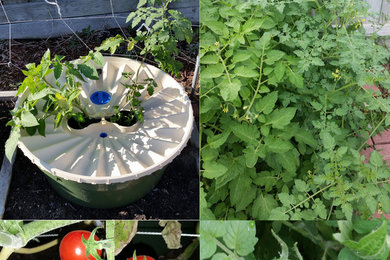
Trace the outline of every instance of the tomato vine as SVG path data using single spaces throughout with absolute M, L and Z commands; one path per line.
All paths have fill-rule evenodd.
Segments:
M 298 0 L 282 1 L 243 2 L 234 0 L 220 1 L 201 0 L 201 103 L 200 107 L 202 176 L 201 191 L 201 219 L 254 219 L 265 220 L 338 219 L 367 218 L 377 210 L 390 211 L 390 187 L 388 183 L 389 170 L 377 151 L 372 152 L 369 160 L 365 163 L 360 151 L 368 146 L 366 142 L 372 137 L 390 126 L 390 100 L 364 87 L 375 85 L 387 90 L 390 86 L 389 73 L 382 66 L 388 62 L 390 51 L 376 43 L 376 35 L 367 37 L 362 24 L 363 18 L 368 16 L 367 10 L 368 4 L 362 1 L 302 1 Z

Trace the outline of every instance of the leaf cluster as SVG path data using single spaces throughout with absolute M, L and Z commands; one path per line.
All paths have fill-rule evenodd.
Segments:
M 178 75 L 179 72 L 182 67 L 182 63 L 174 59 L 174 55 L 178 55 L 178 50 L 177 46 L 179 41 L 185 41 L 189 44 L 192 40 L 193 34 L 191 22 L 180 12 L 176 10 L 169 9 L 168 5 L 176 0 L 162 0 L 158 1 L 154 0 L 140 0 L 137 6 L 137 10 L 131 13 L 127 18 L 126 22 L 131 21 L 131 26 L 134 30 L 142 22 L 146 26 L 147 30 L 137 30 L 136 37 L 129 42 L 129 50 L 131 50 L 134 45 L 139 42 L 143 44 L 141 55 L 151 54 L 158 63 L 162 70 Z
M 201 219 L 264 219 L 278 220 L 367 218 L 377 210 L 390 211 L 389 186 L 386 182 L 390 172 L 377 151 L 372 152 L 368 161 L 360 153 L 370 138 L 390 126 L 390 101 L 379 94 L 363 87 L 374 84 L 385 89 L 389 87 L 389 74 L 383 67 L 390 55 L 389 51 L 375 43 L 375 36 L 367 37 L 361 25 L 362 18 L 366 16 L 366 4 L 362 1 L 264 1 L 260 2 L 231 0 L 225 1 L 201 0 L 201 110 L 201 156 L 202 162 Z
M 284 260 L 319 259 L 358 260 L 365 259 L 386 260 L 389 256 L 389 247 L 388 240 L 390 236 L 389 222 L 377 220 L 356 220 L 352 221 L 300 221 L 296 222 L 278 221 L 271 222 L 261 221 L 201 221 L 200 254 L 200 259 L 225 260 L 230 259 L 239 260 L 263 259 Z

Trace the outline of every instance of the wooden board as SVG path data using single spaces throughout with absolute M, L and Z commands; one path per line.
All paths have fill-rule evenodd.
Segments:
M 51 5 L 43 1 L 39 2 L 34 2 L 4 5 L 5 10 L 11 23 L 17 22 L 34 21 L 39 21 L 47 19 L 55 19 L 60 18 L 55 5 Z M 101 1 L 85 0 L 63 0 L 58 2 L 61 12 L 63 18 L 80 17 L 84 17 L 94 15 L 98 15 L 111 13 L 110 1 L 106 0 Z M 137 0 L 112 0 L 114 13 L 135 11 Z M 0 11 L 0 24 L 8 23 L 7 22 L 4 12 Z
M 45 21 L 36 21 L 25 23 L 16 23 L 12 25 L 12 39 L 29 39 L 55 37 L 61 35 L 67 34 L 71 34 L 72 32 L 64 23 L 62 20 L 53 20 L 49 22 Z M 91 25 L 91 30 L 98 30 L 114 28 L 118 27 L 116 23 L 113 18 L 108 15 L 103 15 L 101 16 L 97 16 L 80 19 L 81 18 L 68 18 L 63 20 L 76 32 L 81 32 L 85 28 Z M 0 39 L 8 39 L 9 25 L 0 25 Z M 126 26 L 125 22 L 127 13 L 119 14 L 117 20 L 120 26 Z
M 13 39 L 41 38 L 54 37 L 63 34 L 72 33 L 60 19 L 56 6 L 48 4 L 43 1 L 37 2 L 18 3 L 10 4 L 3 4 L 12 26 L 11 30 Z M 74 31 L 79 31 L 90 26 L 92 30 L 107 29 L 118 27 L 112 17 L 110 1 L 108 0 L 97 1 L 91 0 L 63 0 L 58 2 L 61 9 L 62 18 L 67 22 Z M 181 11 L 194 25 L 199 24 L 199 1 L 179 0 L 178 2 L 173 3 L 168 7 Z M 121 26 L 127 26 L 125 21 L 129 13 L 135 10 L 138 0 L 112 0 L 113 6 L 113 10 Z M 0 7 L 0 39 L 8 39 L 9 25 L 5 15 Z
M 8 193 L 9 187 L 11 180 L 12 170 L 12 166 L 15 159 L 16 153 L 16 151 L 14 154 L 11 162 L 4 156 L 0 172 L 0 220 L 1 218 L 2 220 L 5 209 L 6 200 Z

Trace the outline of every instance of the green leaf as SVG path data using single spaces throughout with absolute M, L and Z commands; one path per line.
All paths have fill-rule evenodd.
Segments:
M 246 21 L 242 27 L 242 33 L 246 34 L 252 31 L 260 29 L 262 27 L 264 20 L 265 19 L 263 19 L 252 18 L 247 21 Z
M 347 220 L 351 220 L 352 218 L 353 213 L 353 209 L 350 203 L 346 203 L 341 205 L 342 212 L 344 213 Z
M 227 35 L 229 34 L 229 30 L 228 29 L 223 22 L 219 21 L 206 21 L 208 22 L 204 23 L 208 28 L 216 34 L 219 35 Z
M 201 64 L 215 64 L 219 63 L 219 59 L 217 55 L 213 54 L 207 54 L 209 55 L 204 55 L 200 60 Z
M 272 195 L 268 194 L 263 195 L 260 191 L 258 196 L 254 202 L 252 208 L 252 217 L 258 220 L 268 220 L 270 216 L 271 210 L 277 207 L 277 202 Z
M 347 240 L 342 243 L 349 248 L 353 250 L 356 255 L 364 259 L 381 259 L 385 260 L 389 255 L 389 248 L 387 244 L 386 238 L 387 234 L 387 222 L 383 221 L 382 225 L 376 230 L 365 236 L 358 241 Z
M 208 143 L 210 147 L 211 148 L 215 149 L 218 148 L 225 143 L 231 132 L 232 131 L 226 131 L 223 133 L 218 135 L 214 135 L 214 136 L 208 138 Z
M 38 119 L 39 124 L 37 128 L 38 129 L 38 133 L 43 136 L 45 136 L 45 121 L 44 119 L 40 119 L 39 121 Z
M 21 125 L 24 127 L 31 127 L 39 125 L 38 121 L 37 120 L 33 114 L 31 112 L 24 110 L 21 114 Z
M 137 5 L 137 9 L 142 7 L 143 6 L 147 3 L 147 0 L 139 0 L 138 4 Z
M 353 252 L 353 251 L 345 247 L 341 249 L 338 255 L 338 259 L 341 260 L 359 260 L 362 258 L 357 257 Z
M 119 254 L 126 245 L 128 245 L 134 237 L 137 231 L 137 225 L 138 227 L 137 221 L 132 221 L 116 220 L 114 225 L 115 235 L 114 240 L 114 244 L 115 248 L 114 250 L 115 254 Z
M 34 101 L 39 100 L 45 97 L 50 94 L 54 94 L 54 91 L 52 89 L 48 88 L 45 88 L 40 91 L 33 94 L 28 95 L 28 96 L 27 100 L 30 101 Z
M 201 70 L 201 78 L 204 79 L 211 79 L 220 77 L 223 73 L 224 72 L 224 68 L 222 64 L 216 64 L 214 65 L 210 65 L 205 68 Z
M 253 184 L 252 186 L 252 181 L 250 177 L 245 175 L 246 174 L 241 174 L 236 178 L 232 180 L 229 184 L 231 205 L 236 207 L 236 211 L 240 211 L 246 209 L 247 206 L 252 203 L 256 196 L 256 190 L 257 190 Z
M 11 163 L 12 157 L 16 149 L 18 141 L 20 137 L 20 128 L 14 127 L 12 130 L 10 135 L 6 142 L 5 147 L 5 153 L 7 158 Z
M 297 179 L 293 182 L 295 182 L 295 189 L 296 187 L 297 191 L 302 192 L 306 192 L 308 189 L 308 185 L 303 180 Z
M 268 30 L 273 28 L 273 26 L 274 28 L 276 24 L 273 19 L 269 17 L 265 17 L 263 21 L 263 23 L 262 23 L 260 28 L 263 29 Z
M 120 44 L 124 42 L 124 38 L 120 35 L 116 35 L 115 37 L 111 37 L 104 40 L 100 46 L 95 48 L 96 51 L 106 50 L 110 49 L 110 53 L 113 54 L 115 53 L 116 49 Z
M 236 79 L 233 79 L 231 83 L 230 82 L 226 82 L 226 84 L 222 84 L 220 90 L 221 95 L 224 100 L 227 101 L 231 101 L 237 98 L 238 96 L 238 92 L 239 92 L 241 87 L 241 83 L 240 80 Z
M 87 63 L 79 64 L 78 63 L 78 68 L 82 74 L 88 78 L 95 80 L 98 80 L 99 78 L 96 68 L 93 66 L 91 62 L 85 62 Z
M 242 62 L 247 60 L 251 58 L 254 55 L 251 52 L 242 50 L 238 50 L 240 51 L 235 52 L 232 58 L 232 62 L 235 63 Z
M 247 78 L 255 78 L 259 77 L 259 75 L 258 71 L 251 69 L 245 66 L 239 66 L 235 68 L 234 72 L 236 75 L 237 76 Z
M 286 68 L 284 64 L 281 62 L 277 62 L 274 69 L 274 74 L 277 81 L 281 81 L 285 73 Z
M 200 224 L 200 259 L 208 259 L 212 256 L 213 256 L 216 251 L 217 248 L 216 243 L 216 238 L 220 237 L 225 235 L 226 229 L 226 222 L 218 221 L 201 221 Z
M 322 135 L 322 141 L 325 149 L 329 150 L 333 150 L 335 146 L 336 145 L 335 140 L 330 134 L 329 132 L 323 132 Z
M 306 144 L 314 148 L 318 147 L 317 146 L 317 141 L 316 141 L 311 133 L 305 129 L 301 129 L 303 128 L 300 129 L 294 133 L 294 136 L 297 142 L 301 143 Z
M 254 167 L 258 160 L 258 151 L 252 146 L 247 146 L 243 151 L 245 158 L 246 165 L 249 169 L 250 168 Z
M 279 153 L 275 155 L 275 158 L 278 163 L 285 169 L 290 172 L 295 173 L 296 171 L 297 165 L 295 155 L 291 152 L 288 152 L 284 153 Z
M 225 174 L 228 170 L 225 166 L 219 163 L 213 161 L 211 162 L 204 162 L 203 166 L 204 168 L 203 177 L 208 178 L 210 179 L 219 177 L 220 176 Z
M 249 143 L 252 142 L 256 142 L 260 134 L 258 128 L 254 125 L 250 125 L 243 123 L 245 124 L 239 124 L 232 126 L 232 130 L 235 135 L 242 140 Z
M 267 114 L 271 113 L 275 105 L 278 98 L 278 91 L 275 91 L 268 94 L 262 98 L 256 101 L 255 108 L 258 113 L 263 113 L 267 115 Z
M 266 125 L 272 125 L 272 127 L 278 129 L 282 129 L 286 126 L 288 125 L 295 115 L 297 109 L 293 107 L 289 107 L 289 108 L 276 109 L 268 116 Z
M 273 229 L 271 229 L 271 232 L 274 237 L 278 242 L 280 245 L 282 249 L 282 252 L 280 254 L 280 258 L 277 259 L 280 260 L 289 260 L 289 250 L 287 244 L 275 233 Z
M 296 87 L 299 88 L 303 88 L 304 85 L 303 84 L 304 81 L 302 76 L 295 72 L 290 70 L 287 70 L 287 74 L 290 82 Z
M 293 145 L 288 141 L 272 136 L 271 136 L 264 139 L 266 148 L 269 152 L 278 153 L 284 153 L 292 149 L 293 149 Z
M 104 64 L 104 59 L 103 55 L 99 52 L 94 52 L 96 53 L 93 53 L 92 57 L 92 61 L 96 63 L 94 64 L 100 65 L 98 66 L 103 66 Z
M 267 58 L 266 60 L 267 64 L 272 64 L 276 61 L 280 60 L 285 54 L 283 51 L 277 50 L 272 50 L 267 52 L 266 53 Z
M 254 251 L 254 247 L 258 240 L 256 237 L 256 229 L 255 225 L 251 225 L 250 221 L 228 221 L 226 224 L 226 233 L 223 239 L 227 246 L 239 255 L 244 256 L 248 255 Z
M 54 68 L 54 74 L 56 80 L 57 78 L 57 81 L 62 74 L 63 70 L 63 65 L 59 62 L 57 62 L 53 64 Z

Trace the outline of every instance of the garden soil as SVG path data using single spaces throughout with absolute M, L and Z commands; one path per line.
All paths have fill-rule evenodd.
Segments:
M 199 149 L 190 141 L 177 158 L 168 166 L 160 181 L 154 189 L 143 198 L 127 206 L 113 209 L 91 209 L 74 204 L 61 197 L 52 189 L 43 173 L 19 150 L 13 168 L 12 179 L 5 210 L 4 219 L 199 219 L 199 176 L 198 167 Z M 18 83 L 24 79 L 21 71 L 27 63 L 39 63 L 44 52 L 49 48 L 52 54 L 62 55 L 71 60 L 88 53 L 88 49 L 73 36 L 69 35 L 57 38 L 42 40 L 21 40 L 12 42 L 12 66 L 0 66 L 0 91 L 9 90 L 16 90 Z M 192 102 L 196 124 L 199 124 L 199 82 L 193 91 L 191 87 L 198 45 L 197 40 L 190 44 L 180 44 L 180 51 L 177 59 L 183 62 L 184 66 L 180 74 L 176 79 L 184 86 Z M 10 117 L 9 111 L 13 108 L 16 99 L 7 101 L 0 101 L 0 159 L 4 154 L 4 144 L 9 135 L 10 128 L 5 126 Z M 78 34 L 91 49 L 97 46 L 106 38 L 118 34 L 116 30 L 92 32 L 88 31 Z M 1 41 L 0 46 L 0 63 L 8 61 L 8 46 L 6 41 Z M 126 49 L 118 49 L 124 55 L 132 55 L 136 57 L 136 53 L 126 53 Z M 151 56 L 148 63 L 154 65 Z

